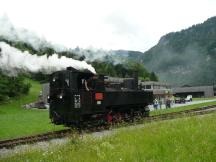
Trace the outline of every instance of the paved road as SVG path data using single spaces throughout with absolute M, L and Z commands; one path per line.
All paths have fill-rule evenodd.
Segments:
M 212 99 L 214 100 L 203 100 L 197 101 L 187 102 L 184 104 L 173 104 L 172 103 L 171 108 L 176 108 L 177 107 L 191 105 L 196 104 L 209 102 L 216 101 L 216 99 Z M 153 111 L 154 110 L 153 105 L 149 105 L 150 111 Z M 165 109 L 165 105 L 163 103 L 162 108 L 163 109 Z

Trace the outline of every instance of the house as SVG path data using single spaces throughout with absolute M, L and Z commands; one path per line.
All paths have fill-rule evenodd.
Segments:
M 142 90 L 152 91 L 155 97 L 156 98 L 161 99 L 165 99 L 167 97 L 171 97 L 173 96 L 173 92 L 170 84 L 162 82 L 151 81 L 147 81 L 143 82 L 139 81 L 139 85 L 140 85 Z
M 199 97 L 197 98 L 204 97 L 214 97 L 214 87 L 212 86 L 185 86 L 181 87 L 173 87 L 173 93 L 176 95 L 174 96 L 185 97 L 188 95 L 192 95 L 194 97 Z

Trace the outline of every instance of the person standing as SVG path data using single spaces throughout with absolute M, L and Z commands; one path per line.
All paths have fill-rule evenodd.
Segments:
M 162 108 L 162 99 L 159 99 L 159 106 L 161 110 Z
M 171 108 L 171 102 L 170 98 L 167 98 L 166 101 L 166 108 Z
M 157 111 L 158 105 L 158 101 L 155 97 L 154 104 L 153 102 L 154 109 L 156 109 Z

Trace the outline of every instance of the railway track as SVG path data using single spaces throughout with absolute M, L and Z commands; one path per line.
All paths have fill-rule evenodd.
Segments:
M 173 119 L 183 117 L 190 116 L 201 115 L 211 113 L 215 111 L 216 111 L 216 105 L 211 105 L 213 106 L 207 106 L 193 109 L 180 111 L 178 112 L 174 112 L 162 114 L 151 116 L 145 119 L 145 120 L 149 121 L 153 121 L 164 120 Z
M 5 140 L 0 141 L 0 149 L 5 148 L 12 148 L 15 146 L 23 144 L 27 144 L 32 143 L 49 140 L 56 138 L 60 138 L 65 137 L 71 134 L 74 131 L 71 129 L 63 129 L 65 130 L 54 131 L 46 133 L 30 136 L 29 136 L 18 138 L 13 139 Z M 151 116 L 143 119 L 136 122 L 134 123 L 139 123 L 156 121 L 173 119 L 182 117 L 200 115 L 207 114 L 216 111 L 216 105 L 211 105 L 213 106 L 209 106 L 187 110 L 176 112 L 169 113 Z M 93 129 L 87 132 L 94 132 L 95 130 L 99 131 L 101 129 Z
M 33 143 L 43 141 L 49 140 L 51 139 L 64 137 L 71 133 L 73 131 L 70 129 L 64 129 L 66 130 L 61 130 L 57 131 L 49 132 L 42 134 L 35 135 L 31 136 L 29 136 L 18 138 L 13 139 L 5 140 L 0 141 L 0 149 L 5 148 L 11 148 L 17 145 Z

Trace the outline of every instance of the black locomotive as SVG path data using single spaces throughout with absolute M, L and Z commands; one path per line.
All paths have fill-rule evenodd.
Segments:
M 81 127 L 87 125 L 102 124 L 121 121 L 122 120 L 132 120 L 136 116 L 149 116 L 149 111 L 148 104 L 152 103 L 153 99 L 153 94 L 150 92 L 139 90 L 138 85 L 138 79 L 137 74 L 134 79 L 126 79 L 121 82 L 115 82 L 108 80 L 102 75 L 95 75 L 90 72 L 86 71 L 79 71 L 74 69 L 70 67 L 65 70 L 56 72 L 51 75 L 50 80 L 50 94 L 49 98 L 50 102 L 50 117 L 51 121 L 55 124 L 63 124 L 69 126 Z

